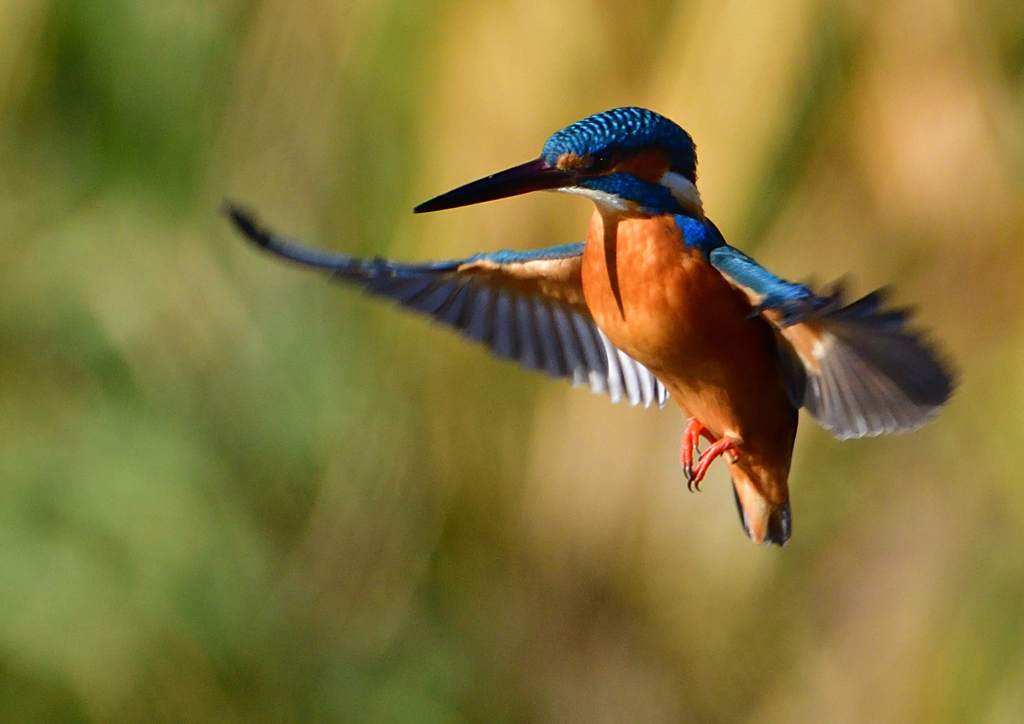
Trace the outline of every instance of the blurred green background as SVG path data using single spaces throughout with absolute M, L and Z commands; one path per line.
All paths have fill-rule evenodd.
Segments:
M 786 1 L 310 0 L 7 0 L 0 2 L 0 677 L 0 721 L 13 722 L 1024 722 L 1024 6 L 1019 0 Z M 786 550 L 755 548 L 741 532 L 723 465 L 715 467 L 700 495 L 688 495 L 677 461 L 681 414 L 630 409 L 495 360 L 450 332 L 260 254 L 243 243 L 218 212 L 224 197 L 245 202 L 273 227 L 322 247 L 415 260 L 580 241 L 592 208 L 587 201 L 548 193 L 416 218 L 412 205 L 450 187 L 536 156 L 549 133 L 590 113 L 627 103 L 650 107 L 678 121 L 697 139 L 704 204 L 730 241 L 789 279 L 849 277 L 857 292 L 892 283 L 961 370 L 958 394 L 936 423 L 910 435 L 839 443 L 804 418 L 791 477 L 796 533 Z

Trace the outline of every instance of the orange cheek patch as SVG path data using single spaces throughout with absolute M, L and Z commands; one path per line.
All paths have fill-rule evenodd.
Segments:
M 565 153 L 558 157 L 556 163 L 556 167 L 563 170 L 575 170 L 585 166 L 585 157 L 570 153 Z
M 658 151 L 646 151 L 626 158 L 613 169 L 614 172 L 628 173 L 644 181 L 652 183 L 658 183 L 670 166 L 670 158 L 665 154 Z

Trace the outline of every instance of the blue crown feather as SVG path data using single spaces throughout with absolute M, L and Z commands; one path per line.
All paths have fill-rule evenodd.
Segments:
M 696 182 L 696 154 L 694 144 L 689 134 L 674 122 L 652 111 L 637 107 L 623 107 L 596 114 L 572 124 L 552 135 L 544 145 L 542 155 L 552 166 L 564 154 L 573 154 L 579 156 L 590 156 L 612 149 L 632 151 L 647 147 L 659 148 L 667 152 L 671 161 L 670 170 L 683 176 L 692 182 Z

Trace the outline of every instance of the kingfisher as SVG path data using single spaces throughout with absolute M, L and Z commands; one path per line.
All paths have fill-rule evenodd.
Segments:
M 727 462 L 742 527 L 755 543 L 785 545 L 793 531 L 788 482 L 800 407 L 840 440 L 912 430 L 931 419 L 952 395 L 954 380 L 948 365 L 922 333 L 909 326 L 909 310 L 889 307 L 884 289 L 850 301 L 842 283 L 819 295 L 807 285 L 782 280 L 727 242 L 706 214 L 696 184 L 696 148 L 690 135 L 670 119 L 641 107 L 622 107 L 593 115 L 556 132 L 545 142 L 540 157 L 451 190 L 416 206 L 414 213 L 434 212 L 547 189 L 588 197 L 596 205 L 585 241 L 538 250 L 483 253 L 458 260 L 408 263 L 315 250 L 274 233 L 239 205 L 228 203 L 226 211 L 239 231 L 263 250 L 300 265 L 312 267 L 429 316 L 488 346 L 495 355 L 629 403 L 664 406 L 670 397 L 686 416 L 679 458 L 690 490 L 696 490 L 716 458 Z

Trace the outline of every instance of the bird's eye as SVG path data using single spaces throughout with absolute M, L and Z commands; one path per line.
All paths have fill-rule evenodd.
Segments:
M 616 163 L 616 155 L 614 151 L 610 150 L 604 150 L 591 156 L 590 170 L 595 171 L 600 171 L 609 169 Z

